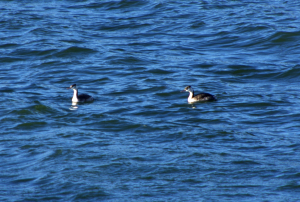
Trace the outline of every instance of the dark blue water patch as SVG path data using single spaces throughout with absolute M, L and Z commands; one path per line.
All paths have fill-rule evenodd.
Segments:
M 12 184 L 17 184 L 26 183 L 36 180 L 36 178 L 22 178 L 24 179 L 19 179 L 11 181 Z
M 234 164 L 245 165 L 245 166 L 254 165 L 260 165 L 260 163 L 250 160 L 243 160 L 239 161 L 234 161 L 230 163 Z
M 104 25 L 101 23 L 97 29 L 97 31 L 122 31 L 129 30 L 133 27 L 135 26 L 133 25 L 132 24 L 128 22 L 129 23 L 119 23 L 121 22 L 117 23 L 116 22 L 113 24 L 109 23 L 111 24 Z
M 35 113 L 44 114 L 55 114 L 56 110 L 55 110 L 48 106 L 41 104 L 33 106 L 33 108 Z
M 159 68 L 155 69 L 152 68 L 152 69 L 148 71 L 149 73 L 163 75 L 168 74 L 172 74 L 176 72 L 164 69 Z
M 69 4 L 67 8 L 72 9 L 90 9 L 88 8 L 95 9 L 101 8 L 111 5 L 112 2 L 106 2 L 104 1 L 100 3 L 92 3 L 86 4 L 72 5 L 70 6 Z M 81 1 L 80 3 L 82 3 Z
M 265 24 L 261 23 L 259 24 L 255 24 L 241 23 L 241 25 L 240 23 L 236 29 L 234 30 L 238 32 L 238 33 L 247 34 L 246 36 L 250 36 L 248 35 L 253 32 L 257 33 L 258 32 L 265 31 L 273 29 L 274 28 L 270 25 L 266 23 Z M 261 34 L 260 37 L 262 37 Z
M 205 69 L 209 70 L 210 68 L 215 66 L 217 64 L 209 63 L 204 62 L 206 63 L 201 63 L 190 65 L 193 69 L 195 68 L 196 69 L 200 68 L 201 69 Z
M 300 183 L 299 185 L 298 181 L 293 180 L 287 183 L 286 184 L 286 185 L 281 186 L 277 188 L 278 191 L 282 190 L 286 191 L 290 190 L 291 191 L 300 190 Z
M 19 46 L 19 44 L 17 43 L 8 43 L 0 45 L 0 49 L 6 49 L 4 50 L 9 49 L 13 49 Z
M 0 90 L 0 92 L 5 93 L 11 93 L 15 92 L 15 89 L 12 87 L 1 87 Z
M 26 58 L 23 58 L 14 56 L 12 57 L 13 56 L 7 57 L 3 56 L 5 57 L 1 57 L 0 60 L 1 63 L 11 63 L 18 62 L 26 60 Z
M 60 31 L 57 31 L 51 27 L 56 25 L 52 23 L 51 26 L 44 25 L 43 27 L 38 27 L 33 29 L 28 32 L 28 34 L 31 34 L 37 37 L 38 38 L 46 38 L 44 37 L 40 37 L 43 36 L 50 36 L 54 37 L 55 36 L 60 36 L 64 33 Z
M 226 67 L 230 69 L 230 72 L 234 75 L 242 76 L 243 75 L 247 75 L 251 72 L 252 73 L 257 73 L 257 68 L 252 66 L 246 65 L 227 65 Z
M 291 69 L 281 65 L 277 65 L 261 64 L 246 65 L 240 64 L 242 65 L 227 65 L 222 67 L 218 69 L 214 67 L 213 69 L 215 74 L 217 74 L 223 77 L 226 75 L 229 76 L 233 76 L 230 80 L 227 76 L 226 80 L 230 81 L 228 80 L 239 82 L 244 82 L 249 83 L 250 80 L 252 82 L 260 80 L 269 81 L 285 81 L 289 76 L 292 77 L 298 77 L 294 74 L 290 74 L 287 70 Z M 296 71 L 297 67 L 291 72 Z M 287 78 L 284 77 L 287 76 Z
M 91 80 L 90 79 L 90 83 L 92 83 L 94 85 L 100 85 L 98 86 L 102 89 L 105 87 L 101 85 L 103 85 L 107 83 L 109 83 L 113 81 L 108 77 L 103 77 L 102 75 L 102 78 L 95 78 Z
M 231 47 L 235 48 L 236 46 L 235 44 L 239 43 L 240 39 L 241 40 L 240 36 L 235 35 L 231 35 L 230 33 L 223 31 L 216 34 L 214 35 L 219 38 L 209 41 L 208 47 L 209 46 L 215 46 L 221 48 L 227 48 Z
M 64 43 L 71 44 L 69 45 L 80 44 L 85 44 L 86 42 L 86 41 L 74 39 L 70 38 L 72 39 L 61 39 L 60 41 Z
M 242 8 L 246 5 L 244 3 L 230 2 L 201 2 L 202 8 L 206 10 L 215 10 L 213 9 L 222 10 L 228 10 Z
M 146 1 L 141 1 L 125 0 L 120 0 L 122 1 L 114 2 L 110 2 L 110 4 L 107 9 L 108 10 L 120 10 L 124 12 L 128 11 L 128 9 L 135 9 L 142 6 L 146 5 L 149 3 Z
M 81 57 L 97 52 L 94 50 L 89 48 L 74 46 L 67 48 L 63 50 L 60 50 L 58 53 L 54 54 L 54 56 L 59 57 Z
M 102 191 L 100 187 L 92 187 L 94 188 L 89 188 L 85 189 L 84 193 L 79 193 L 71 200 L 91 200 L 89 199 L 96 200 L 107 200 L 111 198 L 110 195 L 112 194 L 107 193 L 104 191 Z
M 299 66 L 298 64 L 294 66 L 278 73 L 272 78 L 275 80 L 281 80 L 292 81 L 296 81 L 296 80 L 298 81 L 300 77 L 300 64 Z
M 20 129 L 27 130 L 34 129 L 42 127 L 45 127 L 47 124 L 47 122 L 35 121 L 31 122 L 28 122 L 19 124 L 14 128 L 16 129 Z
M 120 10 L 124 12 L 124 8 L 126 12 L 126 8 L 134 8 L 139 7 L 145 5 L 147 5 L 146 0 L 145 2 L 141 1 L 138 2 L 134 1 L 126 0 L 122 0 L 120 1 L 104 1 L 96 3 L 88 3 L 82 4 L 82 2 L 78 5 L 68 6 L 70 5 L 66 6 L 71 9 L 102 9 L 102 8 L 106 10 Z
M 300 32 L 298 31 L 294 32 L 277 32 L 270 36 L 269 40 L 273 43 L 277 45 L 277 44 L 281 45 L 283 44 L 285 45 L 290 44 L 286 42 L 292 42 L 293 44 L 300 40 Z
M 25 115 L 30 115 L 34 113 L 30 110 L 28 109 L 21 109 L 19 110 L 13 110 L 11 113 L 24 116 Z
M 269 48 L 271 48 L 269 43 L 268 34 L 264 35 L 263 34 L 255 37 L 251 37 L 251 39 L 247 38 L 244 38 L 239 41 L 239 43 L 237 43 L 237 46 L 240 46 L 242 48 L 247 48 L 247 50 L 251 51 L 255 49 L 256 50 L 265 50 Z M 266 54 L 268 53 L 263 53 Z
M 106 131 L 107 132 L 119 132 L 130 131 L 136 128 L 140 127 L 140 124 L 134 124 L 129 121 L 123 120 L 111 119 L 107 119 L 109 120 L 99 120 L 97 126 L 93 126 L 93 128 L 97 128 L 101 130 L 102 132 Z M 83 125 L 83 129 L 85 127 L 87 127 Z M 126 127 L 120 127 L 121 125 Z M 79 126 L 80 128 L 80 125 Z
M 131 32 L 132 34 L 136 34 L 131 36 L 135 36 L 139 38 L 140 34 L 145 33 L 150 29 L 154 26 L 153 25 L 149 23 L 141 21 L 141 19 L 139 20 L 134 19 L 136 18 L 129 20 L 127 17 L 126 20 L 118 19 L 115 20 L 111 22 L 107 22 L 107 23 L 100 22 L 98 26 L 88 27 L 89 28 L 96 31 L 107 32 L 120 32 L 120 31 L 124 32 L 124 37 L 127 36 L 128 38 L 128 33 L 126 35 L 126 32 Z M 135 29 L 139 31 L 136 33 Z
M 144 57 L 132 56 L 111 56 L 106 58 L 107 61 L 110 61 L 109 64 L 114 65 L 147 65 L 148 63 L 148 59 Z
M 203 27 L 207 24 L 203 21 L 201 20 L 195 20 L 194 23 L 193 21 L 189 27 L 191 29 L 193 29 L 198 30 L 198 29 Z
M 33 56 L 37 57 L 44 56 L 48 56 L 53 54 L 58 51 L 55 49 L 41 50 L 24 48 L 20 48 L 16 50 L 11 53 L 11 55 L 15 56 L 16 57 L 20 57 L 24 59 L 25 59 L 29 56 Z

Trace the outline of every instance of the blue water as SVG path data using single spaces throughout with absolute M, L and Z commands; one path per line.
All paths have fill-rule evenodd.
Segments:
M 12 1 L 0 1 L 0 109 L 1 113 L 0 122 L 0 201 L 252 201 L 300 201 L 300 103 L 299 99 L 300 59 L 300 3 L 296 1 L 170 1 L 166 0 L 158 1 L 97 1 L 88 0 L 84 1 L 54 1 L 37 3 Z M 207 92 L 217 96 L 218 102 L 187 103 L 188 93 L 179 93 L 188 85 L 192 85 L 196 92 Z M 94 102 L 74 105 L 71 101 L 73 91 L 66 88 L 75 83 L 79 88 L 79 93 L 87 93 L 96 98 Z

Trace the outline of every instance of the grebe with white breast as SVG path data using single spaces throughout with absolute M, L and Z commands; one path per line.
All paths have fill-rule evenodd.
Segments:
M 217 100 L 215 96 L 208 93 L 202 93 L 195 95 L 194 92 L 193 88 L 191 86 L 187 86 L 183 91 L 180 92 L 189 92 L 188 102 L 206 101 L 215 101 Z
M 66 89 L 73 89 L 74 93 L 73 92 L 72 102 L 89 102 L 94 100 L 95 99 L 91 96 L 86 94 L 82 94 L 78 95 L 78 89 L 76 85 L 77 84 L 74 84 L 72 85 L 68 88 Z

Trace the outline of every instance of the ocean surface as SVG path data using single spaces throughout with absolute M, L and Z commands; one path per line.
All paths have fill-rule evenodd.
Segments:
M 142 1 L 125 0 L 79 1 L 6 1 L 0 2 L 0 162 L 0 201 L 107 201 L 111 202 L 134 201 L 252 201 L 287 202 L 300 201 L 300 2 L 295 0 L 254 1 L 221 0 L 179 1 L 164 0 Z M 179 92 L 190 84 L 196 93 L 207 92 L 216 96 L 219 101 L 187 103 L 188 92 Z M 77 104 L 71 102 L 73 91 L 66 88 L 76 83 L 80 93 L 87 93 L 95 98 L 94 102 Z

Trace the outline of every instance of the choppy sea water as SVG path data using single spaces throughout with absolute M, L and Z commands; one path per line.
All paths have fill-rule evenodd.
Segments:
M 1 119 L 0 126 L 0 201 L 6 201 L 273 201 L 300 201 L 300 109 L 299 104 L 300 80 L 300 3 L 296 1 L 141 1 L 88 1 L 54 1 L 34 3 L 30 2 L 0 1 L 0 101 Z M 179 93 L 188 85 L 192 85 L 196 92 L 208 92 L 217 96 L 218 102 L 187 103 L 188 93 Z M 88 93 L 96 99 L 91 103 L 78 104 L 76 109 L 71 103 L 72 91 L 65 89 L 76 82 L 80 93 Z

